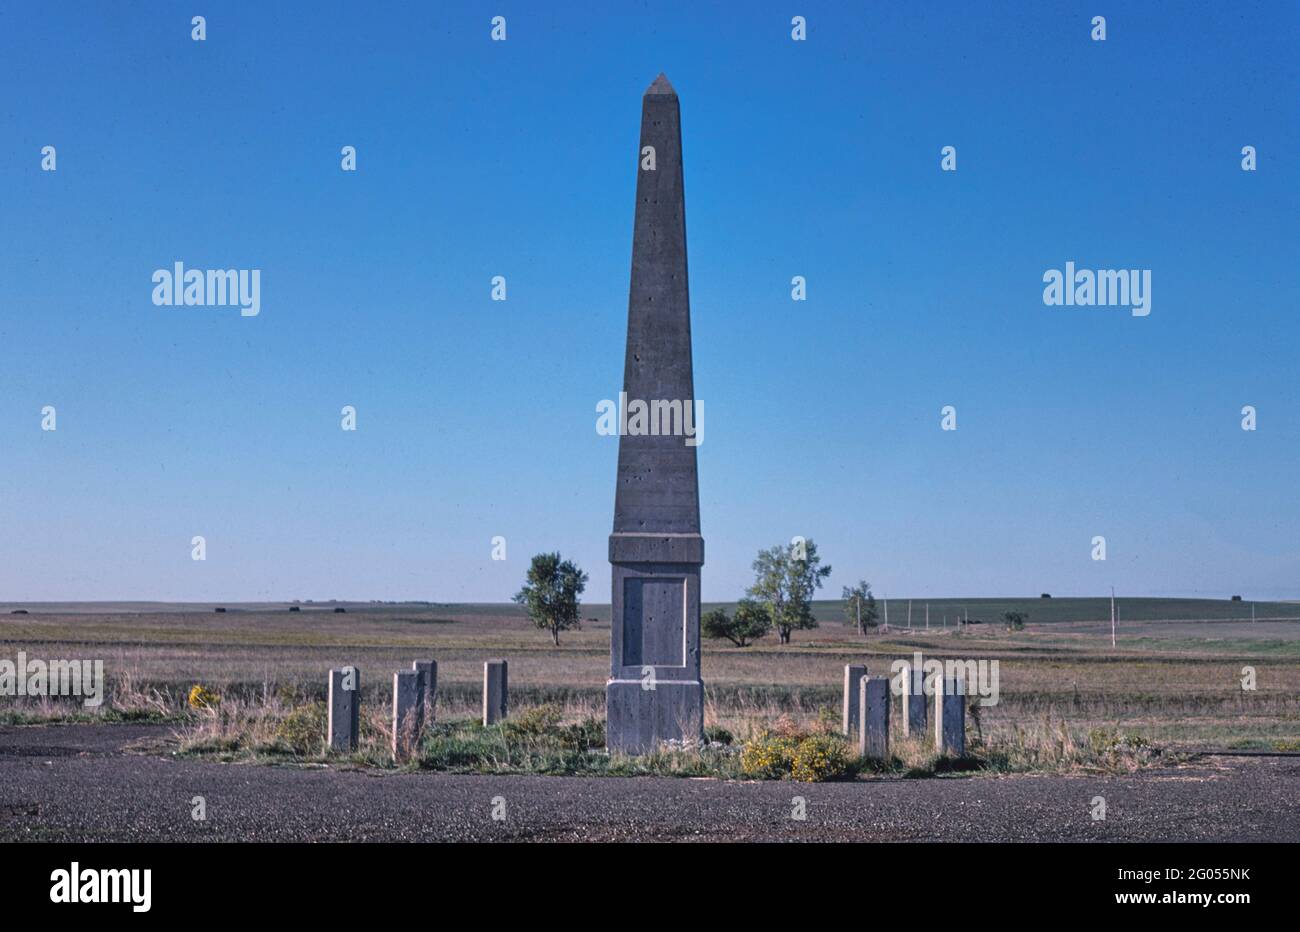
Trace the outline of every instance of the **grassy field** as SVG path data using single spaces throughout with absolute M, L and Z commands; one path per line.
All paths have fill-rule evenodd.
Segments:
M 1117 729 L 1169 748 L 1208 746 L 1267 749 L 1300 747 L 1300 604 L 1256 603 L 1256 622 L 1250 622 L 1251 603 L 1201 600 L 1124 600 L 1118 647 L 1110 648 L 1108 599 L 1008 599 L 930 600 L 930 630 L 924 629 L 924 602 L 913 603 L 913 628 L 906 629 L 906 603 L 891 601 L 891 630 L 860 637 L 839 621 L 839 603 L 818 603 L 821 628 L 794 634 L 794 643 L 782 648 L 772 638 L 745 649 L 707 641 L 703 656 L 708 724 L 725 727 L 742 740 L 781 719 L 803 727 L 839 709 L 842 668 L 847 662 L 865 662 L 872 673 L 887 674 L 890 662 L 923 651 L 927 657 L 998 660 L 1001 701 L 979 712 L 978 730 L 999 740 L 1016 741 L 1031 733 L 1048 734 L 1065 723 L 1074 730 Z M 350 604 L 338 614 L 333 603 L 304 604 L 294 613 L 287 604 L 213 607 L 139 604 L 0 606 L 0 658 L 103 659 L 112 697 L 101 713 L 185 715 L 184 696 L 199 683 L 230 699 L 253 703 L 275 696 L 320 700 L 329 668 L 351 664 L 360 668 L 364 701 L 373 711 L 387 708 L 392 673 L 418 658 L 438 659 L 441 717 L 474 716 L 478 708 L 483 660 L 509 658 L 512 711 L 553 702 L 569 721 L 603 717 L 603 691 L 609 663 L 609 606 L 585 606 L 583 630 L 566 632 L 558 649 L 512 605 Z M 77 711 L 67 703 L 7 697 L 0 699 L 0 720 L 25 721 Z M 988 621 L 1012 609 L 1029 613 L 1029 627 L 1013 634 Z M 959 629 L 950 622 L 960 609 L 987 622 Z M 1242 690 L 1243 667 L 1255 669 L 1257 690 Z

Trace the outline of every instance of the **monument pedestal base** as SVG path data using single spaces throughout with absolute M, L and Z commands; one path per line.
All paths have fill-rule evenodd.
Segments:
M 609 751 L 640 755 L 654 750 L 663 742 L 703 743 L 704 684 L 698 680 L 656 680 L 651 688 L 644 680 L 611 679 L 607 683 L 606 743 Z

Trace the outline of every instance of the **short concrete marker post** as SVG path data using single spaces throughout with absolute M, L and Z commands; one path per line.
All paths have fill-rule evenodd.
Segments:
M 942 730 L 943 716 L 943 704 L 944 682 L 941 674 L 937 674 L 933 680 L 932 698 L 934 711 L 933 718 L 934 748 L 937 752 L 942 752 L 943 746 Z
M 842 710 L 842 724 L 841 733 L 852 738 L 857 735 L 858 731 L 860 696 L 860 685 L 863 679 L 867 674 L 867 666 L 860 664 L 849 664 L 844 666 L 844 676 Z
M 863 678 L 860 684 L 858 747 L 860 755 L 883 761 L 888 759 L 888 735 L 890 700 L 889 679 L 882 677 L 868 677 Z
M 507 717 L 508 693 L 508 664 L 505 659 L 486 661 L 484 665 L 483 700 L 483 724 L 489 725 Z
M 926 698 L 924 694 L 924 670 L 918 666 L 912 666 L 903 671 L 902 712 L 902 727 L 904 736 L 923 739 L 926 731 L 927 717 Z
M 418 670 L 395 672 L 393 682 L 393 719 L 392 752 L 395 761 L 407 760 L 416 748 L 423 725 L 423 676 Z
M 433 660 L 418 660 L 412 662 L 412 669 L 422 674 L 424 678 L 423 705 L 424 720 L 427 725 L 435 721 L 435 712 L 437 681 L 437 662 Z
M 353 752 L 358 748 L 360 695 L 359 688 L 359 672 L 356 667 L 349 666 L 339 669 L 330 669 L 328 681 L 328 715 L 327 738 L 330 751 Z
M 936 677 L 935 684 L 936 729 L 936 748 L 939 752 L 961 757 L 965 756 L 965 710 L 966 706 L 965 683 L 959 679 L 940 680 Z

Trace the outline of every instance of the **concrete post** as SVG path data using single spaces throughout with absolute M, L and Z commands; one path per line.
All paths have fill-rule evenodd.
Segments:
M 483 700 L 483 724 L 489 725 L 507 717 L 508 693 L 508 664 L 505 659 L 486 661 L 484 665 Z
M 412 662 L 412 669 L 423 674 L 424 680 L 423 704 L 424 708 L 424 720 L 427 725 L 435 722 L 435 713 L 437 682 L 437 662 L 433 660 L 418 660 Z
M 860 697 L 860 683 L 867 674 L 867 666 L 860 664 L 847 664 L 844 668 L 844 676 L 842 710 L 842 722 L 841 733 L 851 738 L 858 733 Z
M 355 667 L 349 666 L 341 669 L 330 669 L 328 683 L 328 716 L 327 737 L 329 749 L 333 751 L 348 752 L 354 751 L 358 748 L 360 694 L 359 672 Z
M 942 752 L 943 746 L 942 728 L 943 724 L 943 705 L 944 681 L 941 673 L 934 676 L 932 698 L 934 710 L 933 720 L 934 738 L 934 747 L 936 751 Z
M 903 673 L 902 712 L 902 726 L 904 735 L 920 739 L 924 738 L 927 720 L 926 698 L 924 694 L 924 671 L 922 667 L 913 665 L 908 667 Z
M 406 760 L 416 748 L 423 725 L 423 699 L 424 687 L 422 674 L 417 670 L 395 672 L 393 682 L 393 721 L 392 750 L 394 761 Z
M 961 679 L 943 679 L 935 677 L 935 746 L 937 751 L 960 757 L 965 755 L 965 710 L 966 706 L 965 685 Z
M 860 682 L 858 745 L 860 755 L 884 761 L 888 759 L 889 691 L 889 679 L 882 677 L 867 677 Z

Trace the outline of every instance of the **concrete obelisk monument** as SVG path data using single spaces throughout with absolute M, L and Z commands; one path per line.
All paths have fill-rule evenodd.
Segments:
M 700 676 L 700 572 L 705 556 L 700 528 L 695 438 L 656 429 L 656 410 L 666 419 L 669 411 L 696 408 L 694 400 L 679 107 L 678 96 L 662 73 L 643 95 L 624 380 L 613 532 L 608 545 L 612 576 L 611 673 L 607 688 L 607 743 L 609 750 L 640 754 L 667 740 L 700 741 L 703 733 L 703 686 Z M 650 430 L 621 427 L 638 401 L 651 418 Z

